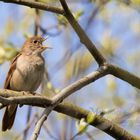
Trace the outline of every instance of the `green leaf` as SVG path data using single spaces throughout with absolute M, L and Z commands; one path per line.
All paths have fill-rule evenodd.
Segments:
M 91 123 L 94 122 L 95 118 L 96 118 L 96 114 L 94 112 L 90 112 L 87 117 L 87 123 Z

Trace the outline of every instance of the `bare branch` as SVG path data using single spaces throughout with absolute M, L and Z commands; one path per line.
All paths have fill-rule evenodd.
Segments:
M 65 12 L 60 8 L 49 6 L 44 3 L 32 1 L 26 0 L 0 0 L 1 1 L 8 3 L 13 3 L 21 5 L 24 5 L 29 7 L 38 9 L 47 11 L 59 14 L 63 14 Z
M 82 28 L 76 20 L 72 14 L 69 8 L 68 7 L 66 2 L 64 1 L 66 0 L 60 0 L 62 7 L 63 5 L 64 11 L 64 15 L 67 19 L 79 37 L 82 44 L 83 43 L 87 48 L 93 56 L 99 65 L 104 65 L 102 64 L 106 63 L 106 60 L 101 53 L 97 50 L 95 46 L 86 34 Z
M 30 94 L 25 92 L 23 95 L 23 92 L 19 92 L 8 90 L 4 90 L 0 89 L 0 103 L 2 103 L 6 105 L 13 104 L 20 104 L 29 105 L 46 108 L 46 106 L 50 106 L 51 104 L 51 100 L 47 99 L 46 97 L 35 95 Z M 138 140 L 140 139 L 131 134 L 116 124 L 106 119 L 101 116 L 95 114 L 95 118 L 94 121 L 89 124 L 98 128 L 106 133 L 110 135 L 116 139 L 125 140 L 123 139 L 130 140 Z M 56 111 L 67 115 L 80 120 L 80 119 L 85 118 L 85 120 L 90 112 L 91 114 L 91 112 L 74 105 L 70 103 L 62 103 L 58 105 L 54 110 L 56 110 Z
M 59 93 L 52 98 L 52 105 L 51 107 L 46 109 L 45 112 L 47 112 L 46 114 L 44 113 L 42 117 L 38 123 L 36 124 L 38 124 L 36 130 L 35 128 L 34 136 L 37 136 L 34 138 L 37 138 L 38 135 L 35 134 L 39 134 L 41 127 L 42 126 L 44 121 L 46 120 L 48 116 L 51 111 L 51 109 L 53 110 L 61 101 L 76 91 L 87 85 L 92 82 L 93 82 L 98 79 L 108 74 L 109 73 L 111 68 L 113 69 L 116 68 L 112 65 L 107 65 L 105 66 L 101 66 L 99 70 L 94 72 L 79 80 L 65 88 Z M 121 69 L 122 72 L 123 70 L 124 75 L 121 75 L 126 77 L 127 74 L 127 77 L 134 78 L 133 80 L 135 80 L 136 77 L 133 75 L 129 73 L 128 72 Z M 32 139 L 32 140 L 36 140 L 37 139 Z M 37 131 L 38 129 L 38 133 Z
M 41 130 L 43 124 L 47 119 L 47 118 L 50 113 L 54 108 L 53 106 L 51 106 L 47 107 L 43 112 L 42 115 L 38 121 L 35 127 L 35 130 L 33 132 L 33 136 L 32 134 L 31 140 L 37 140 L 38 137 Z
M 140 78 L 136 76 L 133 74 L 129 73 L 129 72 L 118 67 L 114 65 L 108 64 L 104 64 L 106 63 L 107 63 L 107 62 L 103 56 L 96 48 L 96 47 L 90 40 L 86 34 L 78 23 L 73 16 L 65 0 L 60 0 L 61 3 L 64 9 L 64 15 L 67 19 L 74 29 L 75 31 L 78 35 L 82 43 L 84 44 L 94 57 L 96 61 L 97 61 L 99 65 L 108 65 L 110 69 L 110 74 L 111 74 L 129 83 L 135 87 L 139 88 L 140 90 Z
M 62 92 L 60 92 L 52 98 L 52 106 L 49 106 L 51 107 L 45 109 L 45 111 L 44 111 L 42 116 L 39 121 L 38 121 L 35 129 L 33 133 L 32 140 L 36 140 L 40 132 L 41 128 L 42 124 L 43 126 L 44 121 L 46 121 L 48 116 L 53 109 L 64 99 L 76 91 L 87 85 L 92 82 L 93 82 L 98 79 L 102 77 L 107 74 L 108 71 L 107 70 L 105 66 L 103 68 L 102 66 L 99 70 L 94 72 L 79 80 L 70 85 L 62 90 L 60 91 Z
M 70 85 L 62 90 L 60 91 L 62 92 L 60 92 L 52 98 L 53 104 L 57 104 L 70 95 L 76 91 L 89 84 L 104 76 L 108 74 L 108 67 L 104 66 L 102 67 L 100 67 L 99 70 L 96 71 L 91 73 L 83 78 L 82 78 L 79 80 Z
M 111 72 L 108 72 L 118 78 L 120 78 L 120 79 L 125 81 L 126 82 L 127 82 L 133 86 L 139 89 L 140 89 L 140 77 L 137 76 L 121 68 L 117 66 L 113 65 L 110 64 L 109 67 L 109 71 Z
M 0 89 L 0 97 L 1 95 L 0 99 L 0 103 L 1 103 L 5 105 L 10 104 L 18 104 L 20 105 L 25 104 L 30 105 L 37 104 L 35 105 L 39 104 L 38 105 L 44 104 L 44 106 L 47 106 L 51 104 L 53 102 L 44 96 L 42 96 L 38 94 L 36 96 L 32 96 L 34 95 L 27 93 L 29 92 L 20 92 L 9 90 L 4 89 Z M 31 102 L 32 102 L 32 104 L 27 104 Z M 7 98 L 8 98 L 8 100 L 4 100 Z M 39 102 L 41 101 L 42 103 Z

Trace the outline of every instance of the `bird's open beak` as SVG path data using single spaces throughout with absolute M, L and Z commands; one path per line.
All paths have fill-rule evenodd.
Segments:
M 51 47 L 43 46 L 42 44 L 41 50 L 42 48 L 42 52 L 47 49 L 53 49 Z M 49 38 L 47 36 L 46 38 L 42 38 L 42 42 L 43 42 Z
M 47 49 L 53 49 L 51 47 L 43 46 L 41 47 L 42 51 L 42 52 Z

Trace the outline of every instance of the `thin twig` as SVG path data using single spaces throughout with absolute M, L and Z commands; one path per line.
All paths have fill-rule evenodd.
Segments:
M 50 113 L 54 108 L 53 106 L 50 106 L 46 108 L 42 114 L 42 115 L 38 121 L 37 122 L 36 127 L 35 125 L 35 130 L 34 130 L 32 135 L 31 140 L 37 140 L 38 137 L 40 133 L 42 126 L 44 122 L 45 121 L 46 121 L 48 116 Z

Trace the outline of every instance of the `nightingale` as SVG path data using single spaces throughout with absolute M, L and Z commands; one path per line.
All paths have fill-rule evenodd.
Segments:
M 36 91 L 40 84 L 43 78 L 45 69 L 45 62 L 41 52 L 48 48 L 42 45 L 42 44 L 45 39 L 40 36 L 34 36 L 32 37 L 27 39 L 23 46 L 23 47 L 20 53 L 14 58 L 12 62 L 8 73 L 6 79 L 4 87 L 5 89 L 9 89 L 17 91 L 25 91 L 33 93 L 35 91 Z M 7 106 L 3 117 L 2 124 L 2 131 L 5 131 L 12 128 L 15 118 L 18 105 L 14 104 L 15 105 L 9 105 Z

